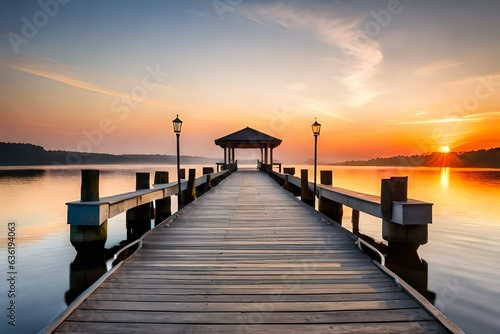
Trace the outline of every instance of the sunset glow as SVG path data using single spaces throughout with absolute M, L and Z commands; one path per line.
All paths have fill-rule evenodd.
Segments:
M 440 149 L 441 153 L 450 153 L 450 151 L 451 151 L 449 146 L 441 146 Z
M 426 154 L 438 150 L 446 154 L 450 149 L 442 143 L 451 143 L 454 151 L 485 149 L 500 146 L 498 127 L 500 120 L 500 22 L 497 18 L 500 2 L 492 0 L 447 2 L 443 1 L 281 1 L 221 1 L 228 6 L 213 6 L 217 2 L 196 0 L 186 1 L 73 1 L 62 4 L 54 0 L 58 8 L 52 12 L 35 1 L 9 1 L 0 6 L 0 101 L 0 141 L 38 144 L 50 150 L 71 150 L 119 154 L 130 153 L 175 154 L 175 139 L 170 123 L 177 113 L 184 122 L 180 148 L 183 154 L 223 158 L 222 150 L 213 144 L 215 139 L 248 126 L 284 140 L 275 153 L 275 159 L 285 162 L 304 162 L 312 157 L 314 140 L 310 128 L 316 116 L 323 129 L 317 143 L 320 161 L 330 162 L 400 155 Z M 246 156 L 248 152 L 238 151 L 235 155 Z

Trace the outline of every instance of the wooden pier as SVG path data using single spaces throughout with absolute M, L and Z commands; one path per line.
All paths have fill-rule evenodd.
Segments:
M 409 296 L 404 284 L 400 284 L 355 247 L 356 236 L 295 198 L 263 172 L 240 170 L 148 233 L 142 240 L 142 248 L 115 268 L 112 273 L 95 285 L 83 299 L 75 301 L 68 311 L 47 328 L 45 332 L 66 333 L 356 333 L 462 333 L 430 304 L 418 296 Z

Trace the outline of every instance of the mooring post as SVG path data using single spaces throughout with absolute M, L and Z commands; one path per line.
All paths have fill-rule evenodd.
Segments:
M 126 211 L 126 216 L 127 240 L 133 240 L 137 239 L 141 236 L 151 228 L 151 203 L 146 203 L 130 209 Z M 136 173 L 136 190 L 149 189 L 150 175 L 149 173 Z
M 181 195 L 183 200 L 182 205 L 183 206 L 184 206 L 190 203 L 195 199 L 196 199 L 196 186 L 195 182 L 196 174 L 196 169 L 189 169 L 188 183 L 187 188 Z
M 359 220 L 360 214 L 359 210 L 357 210 L 353 209 L 352 212 L 351 222 L 352 226 L 352 231 L 354 234 L 358 234 L 359 232 Z
M 308 169 L 301 169 L 301 201 L 311 206 L 313 205 L 313 201 L 312 196 L 313 196 L 312 192 L 309 188 L 308 181 Z
M 391 250 L 412 251 L 416 251 L 420 245 L 426 244 L 428 239 L 428 228 L 427 224 L 417 225 L 403 225 L 391 222 L 393 201 L 407 201 L 408 177 L 392 177 L 389 179 L 382 179 L 381 184 L 381 207 L 383 219 L 382 232 L 382 236 L 384 240 L 388 241 L 389 249 Z
M 207 178 L 206 187 L 205 186 L 206 190 L 203 192 L 206 192 L 212 188 L 213 187 L 212 184 L 212 176 L 211 174 L 207 174 Z
M 319 200 L 318 210 L 333 220 L 340 225 L 342 225 L 343 210 L 343 206 L 341 203 L 335 202 L 324 197 L 321 197 Z M 331 186 L 333 182 L 333 171 L 320 171 L 320 183 L 323 185 L 327 185 Z
M 99 226 L 90 226 L 70 225 L 70 242 L 77 251 L 79 253 L 92 254 L 102 252 L 104 251 L 104 246 L 107 239 L 107 219 Z M 81 170 L 81 202 L 90 202 L 99 200 L 99 170 Z
M 211 182 L 212 180 L 211 176 L 214 172 L 214 168 L 212 167 L 203 167 L 202 170 L 202 175 L 206 175 L 207 181 L 201 185 L 195 186 L 196 190 L 196 194 L 200 195 L 206 193 L 212 186 Z
M 171 216 L 171 197 L 166 197 L 166 198 L 155 201 L 155 226 L 159 224 L 164 220 Z M 169 173 L 164 171 L 156 171 L 154 178 L 154 184 L 165 184 L 169 182 Z
M 294 175 L 295 173 L 295 168 L 293 167 L 284 167 L 283 170 L 284 174 Z
M 210 174 L 214 173 L 214 168 L 212 167 L 203 167 L 202 169 L 202 173 L 203 175 Z
M 185 168 L 181 168 L 179 171 L 179 175 L 181 179 L 186 179 L 185 174 Z

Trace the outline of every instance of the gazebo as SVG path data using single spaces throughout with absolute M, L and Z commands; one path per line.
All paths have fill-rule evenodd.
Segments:
M 215 144 L 223 148 L 224 150 L 224 164 L 235 164 L 235 155 L 234 153 L 236 148 L 243 149 L 253 148 L 251 149 L 259 148 L 261 153 L 261 163 L 273 165 L 273 149 L 281 144 L 282 140 L 268 135 L 264 133 L 251 128 L 247 126 L 246 128 L 240 130 L 215 140 Z

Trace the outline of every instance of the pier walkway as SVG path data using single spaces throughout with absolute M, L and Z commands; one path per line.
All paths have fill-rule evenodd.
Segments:
M 238 171 L 156 228 L 144 238 L 142 248 L 127 260 L 98 286 L 93 293 L 76 308 L 57 329 L 58 333 L 280 333 L 448 333 L 440 323 L 355 246 L 356 237 L 301 202 L 284 190 L 267 175 L 256 171 Z

